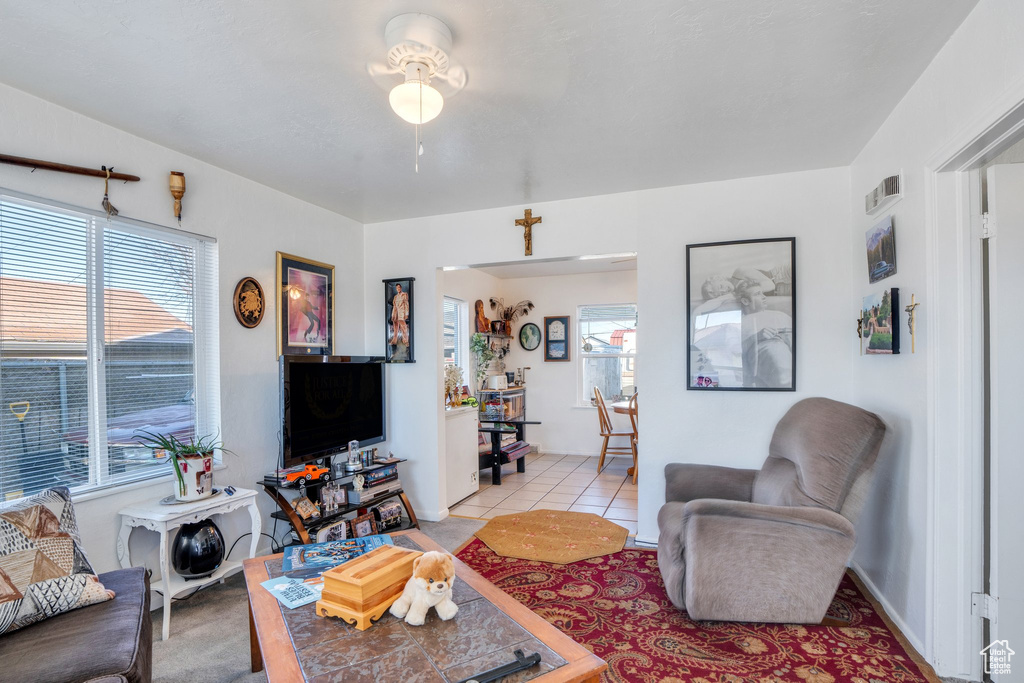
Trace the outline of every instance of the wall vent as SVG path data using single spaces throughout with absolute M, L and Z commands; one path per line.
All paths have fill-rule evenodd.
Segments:
M 897 174 L 886 178 L 873 190 L 865 196 L 865 211 L 870 216 L 895 203 L 903 197 L 902 190 L 902 181 L 901 174 Z

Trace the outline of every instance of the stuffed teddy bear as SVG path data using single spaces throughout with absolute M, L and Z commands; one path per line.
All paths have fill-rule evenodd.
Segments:
M 448 620 L 455 616 L 459 608 L 452 600 L 452 588 L 455 578 L 454 564 L 451 555 L 435 551 L 429 551 L 414 560 L 412 575 L 407 582 L 402 594 L 391 606 L 390 613 L 399 618 L 404 618 L 407 624 L 416 626 L 424 624 L 426 615 L 430 607 L 434 607 L 442 620 Z

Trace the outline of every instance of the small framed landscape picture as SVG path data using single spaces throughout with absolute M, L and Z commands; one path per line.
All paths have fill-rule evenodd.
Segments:
M 887 217 L 868 230 L 866 234 L 866 246 L 869 283 L 874 283 L 897 273 L 895 240 L 892 219 L 892 215 Z
M 352 537 L 359 538 L 376 534 L 377 530 L 374 516 L 371 512 L 364 515 L 358 516 L 351 520 Z
M 331 355 L 333 351 L 333 294 L 334 266 L 277 252 L 278 314 L 278 355 Z
M 385 361 L 391 363 L 415 363 L 413 340 L 414 327 L 413 312 L 413 285 L 415 278 L 406 277 L 383 280 L 385 288 L 385 320 L 386 344 Z
M 795 238 L 789 237 L 687 245 L 687 249 L 688 389 L 706 391 L 720 390 L 743 391 L 794 391 L 796 387 L 796 293 Z
M 900 353 L 899 300 L 899 288 L 890 288 L 864 297 L 861 312 L 861 347 L 867 355 L 892 355 Z
M 570 316 L 550 316 L 544 318 L 544 360 L 550 362 L 561 362 L 570 361 Z

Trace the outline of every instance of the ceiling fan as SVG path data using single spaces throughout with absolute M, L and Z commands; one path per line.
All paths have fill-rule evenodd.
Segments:
M 371 61 L 367 65 L 368 74 L 382 88 L 390 91 L 389 100 L 392 109 L 404 120 L 416 126 L 414 157 L 414 169 L 418 173 L 419 156 L 423 154 L 420 125 L 434 119 L 442 110 L 445 98 L 455 95 L 465 87 L 468 77 L 466 69 L 451 60 L 452 34 L 447 25 L 434 17 L 420 13 L 405 13 L 392 18 L 385 27 L 385 40 L 388 48 L 386 62 Z M 404 80 L 398 84 L 395 75 L 404 75 Z
M 412 83 L 417 90 L 420 84 L 437 92 L 440 96 L 436 109 L 425 109 L 422 118 L 417 111 L 410 113 L 408 118 L 396 109 L 396 113 L 412 123 L 425 123 L 437 115 L 443 105 L 443 98 L 453 96 L 464 88 L 468 80 L 467 70 L 451 58 L 452 34 L 448 26 L 435 17 L 420 13 L 405 13 L 392 18 L 387 24 L 384 31 L 387 50 L 386 61 L 371 61 L 367 63 L 367 72 L 380 87 L 393 93 L 406 84 Z M 405 83 L 398 82 L 395 76 L 400 74 L 405 76 Z

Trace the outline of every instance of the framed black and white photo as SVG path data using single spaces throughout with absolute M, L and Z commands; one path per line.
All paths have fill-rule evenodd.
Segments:
M 687 388 L 691 390 L 794 391 L 796 387 L 796 295 L 795 237 L 696 244 L 687 246 L 687 309 L 688 333 Z
M 389 363 L 415 363 L 413 340 L 414 323 L 413 318 L 413 283 L 416 278 L 406 277 L 383 280 L 385 288 L 385 320 L 386 344 L 385 361 Z

